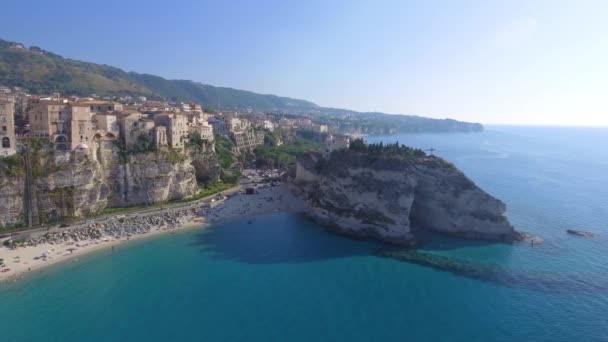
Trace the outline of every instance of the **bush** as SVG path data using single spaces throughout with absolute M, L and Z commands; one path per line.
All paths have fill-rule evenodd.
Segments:
M 140 133 L 140 134 L 137 138 L 136 143 L 131 146 L 131 150 L 136 153 L 140 153 L 152 151 L 155 149 L 155 146 L 150 135 L 146 133 Z
M 293 143 L 273 147 L 267 146 L 259 146 L 256 150 L 256 166 L 260 168 L 287 168 L 295 163 L 297 156 L 301 155 L 301 154 L 314 151 L 319 152 L 323 150 L 323 144 L 297 137 Z
M 187 155 L 179 150 L 175 150 L 169 147 L 170 148 L 163 149 L 162 152 L 165 157 L 174 165 L 183 162 L 187 159 Z
M 193 146 L 200 146 L 204 144 L 207 144 L 208 142 L 207 140 L 202 138 L 201 133 L 197 131 L 195 131 L 191 133 L 189 139 L 189 144 Z
M 233 143 L 228 139 L 219 135 L 215 135 L 216 147 L 216 151 L 218 158 L 220 166 L 224 169 L 230 168 L 235 161 L 235 156 L 232 151 Z
M 25 175 L 25 170 L 23 162 L 23 159 L 20 155 L 16 154 L 11 156 L 5 157 L 0 157 L 0 175 L 11 177 L 21 176 Z
M 241 173 L 237 171 L 238 172 L 227 172 L 223 170 L 221 170 L 220 177 L 222 181 L 222 182 L 230 184 L 237 184 L 239 181 L 241 177 Z

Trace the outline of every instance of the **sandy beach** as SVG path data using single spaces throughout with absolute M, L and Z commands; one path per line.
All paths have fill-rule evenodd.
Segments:
M 148 210 L 144 213 L 134 213 L 130 215 L 130 219 L 149 218 L 157 214 L 166 214 L 167 210 L 182 213 L 187 210 L 186 214 L 180 214 L 177 224 L 153 226 L 146 233 L 132 234 L 119 238 L 104 236 L 76 241 L 63 241 L 59 243 L 40 243 L 33 246 L 21 247 L 11 249 L 0 245 L 0 259 L 3 259 L 4 265 L 0 267 L 0 282 L 15 281 L 33 272 L 41 272 L 45 267 L 70 260 L 75 261 L 79 257 L 92 252 L 104 249 L 110 250 L 128 241 L 132 241 L 188 229 L 203 229 L 222 221 L 244 218 L 252 218 L 258 215 L 276 212 L 297 212 L 303 210 L 304 206 L 303 202 L 292 194 L 287 184 L 281 184 L 276 186 L 263 185 L 257 187 L 255 193 L 251 195 L 244 194 L 243 190 L 238 188 L 228 192 L 221 196 L 215 196 L 211 199 L 194 203 L 188 203 L 168 209 L 159 208 L 156 212 Z

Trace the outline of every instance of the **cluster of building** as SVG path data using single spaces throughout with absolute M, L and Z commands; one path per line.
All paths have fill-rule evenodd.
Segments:
M 31 95 L 21 88 L 0 87 L 0 157 L 14 154 L 19 149 L 20 138 L 35 137 L 46 139 L 52 148 L 59 151 L 70 151 L 89 152 L 107 143 L 122 142 L 127 150 L 137 149 L 142 140 L 146 140 L 146 146 L 159 149 L 165 146 L 175 149 L 182 149 L 195 137 L 212 143 L 215 135 L 224 136 L 233 142 L 233 152 L 237 154 L 253 151 L 256 147 L 264 143 L 266 133 L 279 129 L 283 132 L 292 132 L 299 131 L 316 133 L 324 137 L 328 151 L 348 145 L 348 139 L 343 137 L 330 134 L 327 125 L 315 123 L 308 117 L 287 117 L 275 114 L 257 113 L 250 111 L 244 113 L 228 112 L 211 114 L 204 111 L 201 105 L 192 103 L 175 103 L 149 100 L 144 97 L 133 98 L 129 96 L 113 98 L 101 98 L 94 95 L 85 98 L 73 97 L 63 97 L 57 93 L 47 96 L 37 96 Z M 280 139 L 275 143 L 282 144 Z
M 127 149 L 131 149 L 143 138 L 158 148 L 166 146 L 176 149 L 183 149 L 192 134 L 199 134 L 201 139 L 210 141 L 214 139 L 213 129 L 208 123 L 208 115 L 204 113 L 201 106 L 196 104 L 179 105 L 179 107 L 153 101 L 146 101 L 139 104 L 125 104 L 110 100 L 103 100 L 91 97 L 85 98 L 70 97 L 64 98 L 57 93 L 47 97 L 29 96 L 20 113 L 25 127 L 18 127 L 15 123 L 16 104 L 19 97 L 3 86 L 0 90 L 0 120 L 2 124 L 2 148 L 0 155 L 8 155 L 16 153 L 17 137 L 21 136 L 45 138 L 55 150 L 71 151 L 73 150 L 85 152 L 106 142 L 113 142 L 119 139 L 123 141 Z
M 250 119 L 240 117 L 238 113 L 232 112 L 227 113 L 223 113 L 212 118 L 209 122 L 212 127 L 215 134 L 226 136 L 231 139 L 234 145 L 232 150 L 236 155 L 248 151 L 252 151 L 258 146 L 264 143 L 265 130 L 274 131 L 274 125 L 270 120 L 253 117 Z

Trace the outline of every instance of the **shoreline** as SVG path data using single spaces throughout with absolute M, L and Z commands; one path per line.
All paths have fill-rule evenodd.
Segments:
M 19 256 L 18 260 L 20 264 L 14 265 L 15 261 L 15 256 L 13 256 L 13 264 L 5 258 L 3 268 L 8 267 L 15 267 L 13 272 L 0 273 L 0 284 L 18 281 L 27 277 L 42 273 L 47 269 L 71 261 L 78 261 L 79 257 L 83 257 L 95 253 L 93 252 L 111 251 L 118 246 L 123 246 L 129 243 L 173 233 L 177 231 L 182 232 L 190 229 L 201 228 L 207 228 L 204 224 L 201 225 L 197 224 L 189 223 L 182 226 L 172 229 L 163 228 L 152 230 L 149 233 L 132 235 L 129 239 L 124 238 L 104 241 L 87 240 L 79 241 L 86 245 L 66 255 L 65 251 L 72 246 L 68 244 L 41 244 L 36 246 L 20 247 L 12 251 Z M 47 251 L 58 254 L 49 256 L 48 260 L 36 263 L 22 260 L 32 255 L 38 256 Z M 5 250 L 0 249 L 0 254 L 4 259 Z M 20 265 L 27 265 L 26 269 Z M 25 257 L 20 256 L 25 255 Z
M 32 239 L 36 245 L 21 247 L 11 249 L 0 245 L 0 258 L 4 260 L 4 265 L 0 269 L 10 269 L 6 272 L 0 272 L 0 283 L 15 282 L 35 273 L 41 273 L 48 267 L 69 261 L 97 251 L 109 250 L 129 242 L 180 232 L 192 229 L 205 229 L 223 222 L 266 214 L 282 212 L 287 213 L 301 211 L 305 204 L 294 195 L 288 184 L 281 184 L 275 187 L 268 186 L 258 187 L 255 194 L 247 195 L 237 190 L 228 198 L 213 202 L 190 205 L 173 212 L 176 216 L 177 223 L 164 224 L 149 227 L 148 231 L 129 233 L 124 233 L 124 227 L 120 227 L 122 236 L 115 238 L 107 234 L 99 236 L 72 241 L 46 242 L 36 243 L 36 238 Z M 161 208 L 157 212 L 138 215 L 136 211 L 130 218 L 131 222 L 140 221 L 144 219 L 154 220 L 168 215 Z M 67 233 L 72 235 L 96 228 L 74 228 L 63 230 L 62 239 Z M 112 221 L 103 226 L 103 232 L 122 224 Z M 45 234 L 38 238 L 46 238 L 49 234 Z

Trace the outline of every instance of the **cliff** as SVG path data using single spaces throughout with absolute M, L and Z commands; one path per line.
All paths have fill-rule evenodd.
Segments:
M 216 180 L 219 174 L 219 167 L 213 146 L 194 149 L 183 152 L 167 150 L 127 155 L 121 152 L 113 142 L 105 142 L 96 150 L 88 153 L 55 151 L 44 149 L 33 150 L 30 155 L 31 167 L 31 183 L 30 192 L 26 187 L 26 170 L 21 156 L 10 157 L 19 161 L 8 167 L 6 160 L 0 160 L 0 228 L 22 224 L 30 211 L 34 224 L 72 217 L 84 217 L 100 213 L 104 208 L 144 205 L 185 198 L 194 195 L 198 189 L 197 178 L 202 181 Z M 31 202 L 27 199 L 31 192 Z
M 425 229 L 451 235 L 474 239 L 509 241 L 514 238 L 514 229 L 504 215 L 506 208 L 504 203 L 488 194 L 478 187 L 453 165 L 437 157 L 425 155 L 422 151 L 399 147 L 393 153 L 383 149 L 371 151 L 364 147 L 360 151 L 350 150 L 335 151 L 328 158 L 318 154 L 307 154 L 298 158 L 296 182 L 310 205 L 309 215 L 316 221 L 341 233 L 364 238 L 373 238 L 393 243 L 409 245 L 414 243 L 416 232 Z

